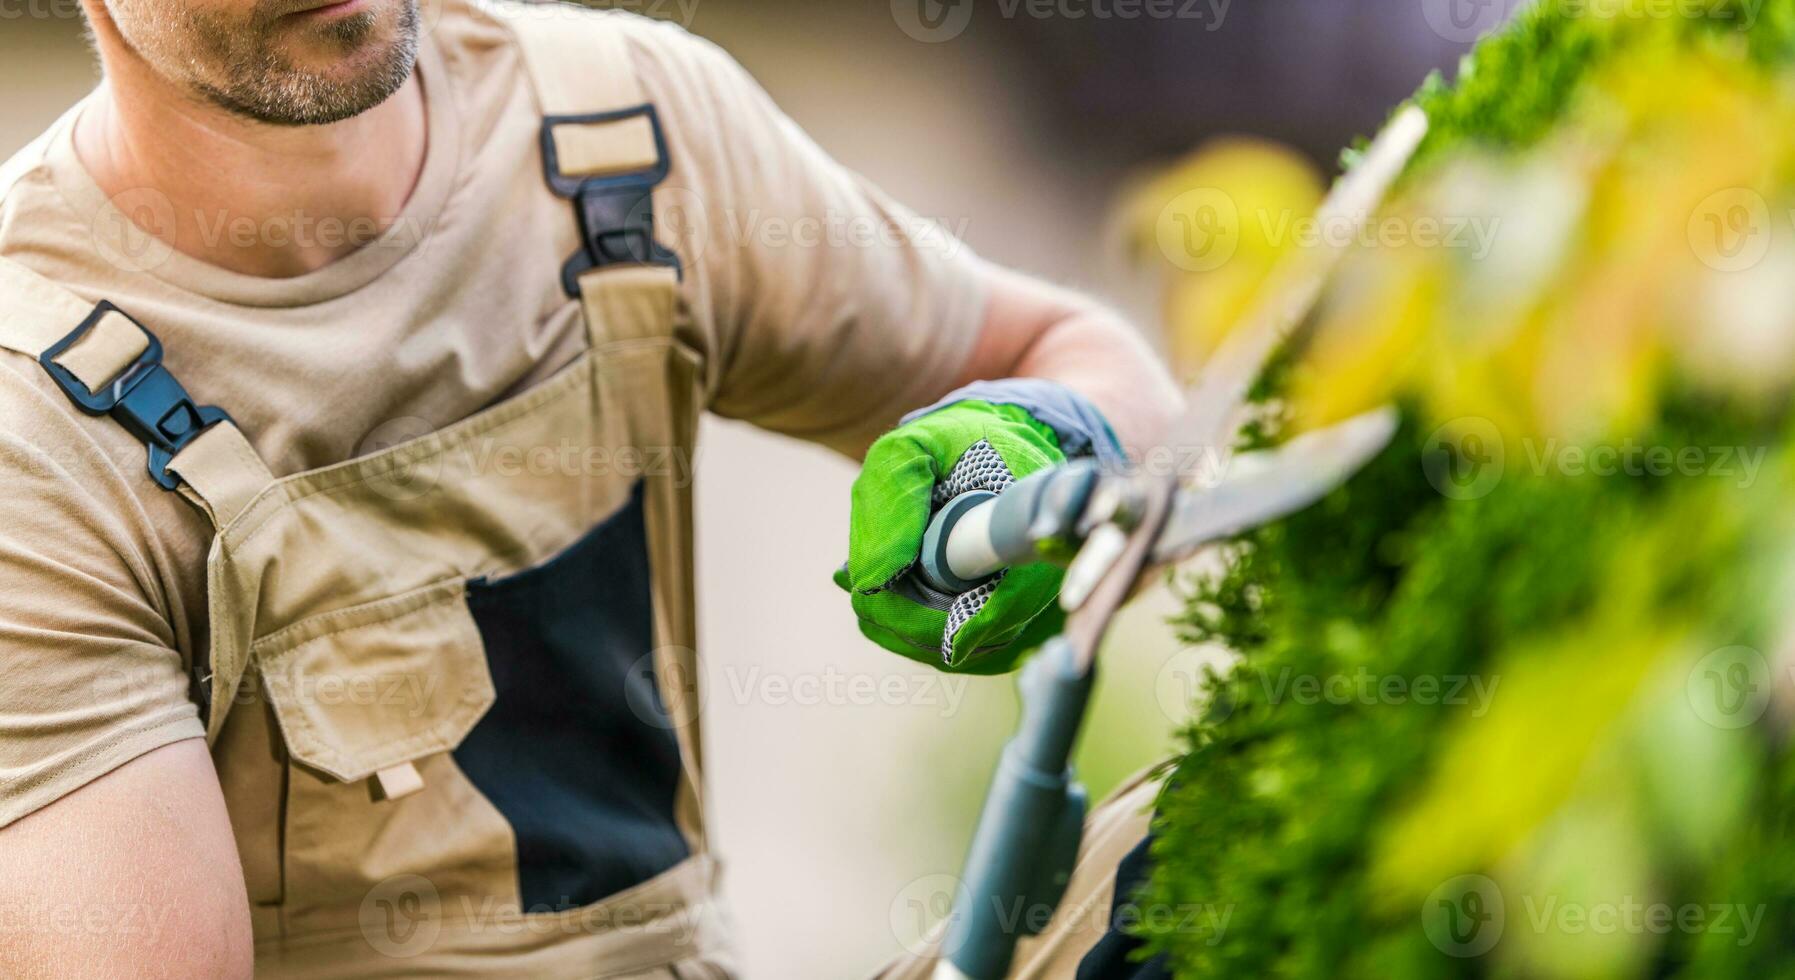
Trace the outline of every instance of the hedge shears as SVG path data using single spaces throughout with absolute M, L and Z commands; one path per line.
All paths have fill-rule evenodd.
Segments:
M 1023 718 L 1003 751 L 971 845 L 942 943 L 935 980 L 1000 980 L 1009 972 L 1023 923 L 1048 921 L 1062 898 L 1079 850 L 1087 801 L 1070 768 L 1070 756 L 1090 700 L 1097 649 L 1113 617 L 1142 584 L 1213 543 L 1307 508 L 1341 485 L 1388 446 L 1399 425 L 1395 409 L 1379 409 L 1264 451 L 1232 454 L 1249 389 L 1270 357 L 1310 312 L 1346 247 L 1328 244 L 1292 254 L 1263 293 L 1270 298 L 1225 341 L 1187 394 L 1187 413 L 1174 425 L 1165 445 L 1207 464 L 1181 480 L 1178 466 L 1111 471 L 1080 461 L 1033 474 L 998 495 L 975 491 L 949 501 L 936 512 L 925 536 L 916 571 L 933 587 L 948 593 L 965 592 L 1010 566 L 1058 555 L 1070 557 L 1059 601 L 1068 614 L 1063 632 L 1045 643 L 1022 673 Z M 1426 116 L 1413 107 L 1400 111 L 1321 207 L 1321 219 L 1361 226 L 1376 208 L 1426 133 Z

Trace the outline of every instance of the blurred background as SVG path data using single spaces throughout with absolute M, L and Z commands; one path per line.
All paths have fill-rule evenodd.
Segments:
M 1284 143 L 1331 175 L 1339 148 L 1372 131 L 1432 68 L 1446 68 L 1513 4 L 1502 0 L 994 0 L 633 0 L 612 5 L 679 22 L 728 48 L 822 145 L 922 214 L 939 220 L 988 257 L 1097 294 L 1128 312 L 1158 342 L 1159 273 L 1131 271 L 1116 215 L 1129 189 L 1215 136 L 1248 133 Z M 916 936 L 939 905 L 930 877 L 957 871 L 996 752 L 1015 721 L 1016 699 L 1009 679 L 940 679 L 863 641 L 828 575 L 845 556 L 850 461 L 732 424 L 709 424 L 700 458 L 699 523 L 710 807 L 748 976 L 831 979 L 866 975 Z M 1136 604 L 1111 636 L 1096 718 L 1081 752 L 1086 780 L 1098 796 L 1134 771 L 1170 756 L 1209 651 L 1179 649 L 1163 621 L 1176 605 L 1162 592 Z M 0 149 L 10 156 L 95 82 L 74 0 L 0 0 Z

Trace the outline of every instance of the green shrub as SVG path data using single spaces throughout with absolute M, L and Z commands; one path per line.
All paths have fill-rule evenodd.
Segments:
M 1221 642 L 1243 655 L 1210 689 L 1156 814 L 1155 872 L 1139 899 L 1151 910 L 1221 909 L 1219 916 L 1142 915 L 1141 935 L 1185 977 L 1795 977 L 1795 766 L 1788 758 L 1780 657 L 1795 615 L 1795 495 L 1791 495 L 1789 365 L 1769 385 L 1691 368 L 1700 334 L 1639 360 L 1641 395 L 1567 435 L 1514 407 L 1514 378 L 1538 380 L 1512 364 L 1519 341 L 1492 354 L 1486 337 L 1432 341 L 1388 388 L 1404 407 L 1405 426 L 1390 450 L 1316 508 L 1240 537 L 1222 571 L 1188 580 L 1189 609 L 1177 624 L 1188 642 Z M 1723 93 L 1742 75 L 1767 81 L 1743 97 L 1783 106 L 1795 49 L 1795 0 L 1713 2 L 1699 18 L 1593 17 L 1591 4 L 1542 2 L 1468 57 L 1455 84 L 1431 78 L 1416 97 L 1433 124 L 1407 180 L 1415 209 L 1431 206 L 1426 186 L 1468 159 L 1484 169 L 1609 153 L 1591 169 L 1589 220 L 1568 238 L 1577 247 L 1505 322 L 1538 327 L 1616 274 L 1641 223 L 1684 231 L 1680 203 L 1634 199 L 1657 139 L 1691 139 L 1646 111 L 1641 124 L 1609 126 L 1608 102 L 1658 98 L 1639 84 L 1682 85 L 1662 66 L 1714 74 Z M 1702 467 L 1623 466 L 1611 474 L 1534 459 L 1540 446 L 1704 452 Z M 1448 262 L 1425 265 L 1414 281 L 1442 285 L 1431 329 L 1449 334 L 1468 273 Z M 1453 435 L 1462 397 L 1500 422 L 1493 447 Z M 1787 189 L 1789 147 L 1776 143 L 1761 189 Z M 1701 700 L 1711 693 L 1755 699 L 1740 724 Z M 1502 912 L 1471 930 L 1469 893 Z M 1473 480 L 1493 453 L 1507 464 L 1491 488 Z M 1638 293 L 1652 294 L 1657 267 L 1641 259 Z M 1268 397 L 1297 387 L 1281 373 L 1260 386 Z M 1707 101 L 1666 107 L 1702 123 Z M 1509 372 L 1483 376 L 1465 346 Z M 1602 231 L 1616 210 L 1627 212 L 1626 235 Z M 1408 268 L 1386 255 L 1372 271 Z M 1654 303 L 1626 316 L 1661 318 Z

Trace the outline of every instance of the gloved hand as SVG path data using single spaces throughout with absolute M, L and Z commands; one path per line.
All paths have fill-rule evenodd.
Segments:
M 1028 380 L 976 384 L 913 416 L 872 445 L 853 490 L 848 564 L 835 579 L 850 595 L 863 634 L 893 652 L 954 672 L 988 674 L 1012 671 L 1024 655 L 1059 630 L 1064 618 L 1056 602 L 1064 570 L 1041 562 L 1009 569 L 994 581 L 957 596 L 935 592 L 914 573 L 923 535 L 935 510 L 959 494 L 976 489 L 1000 492 L 1028 474 L 1089 452 L 1116 461 L 1122 456 L 1101 416 L 1081 398 L 1052 382 Z

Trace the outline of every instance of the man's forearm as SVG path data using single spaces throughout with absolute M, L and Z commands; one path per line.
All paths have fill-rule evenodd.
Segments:
M 1115 313 L 1085 297 L 1013 272 L 992 268 L 986 317 L 979 341 L 960 383 L 1008 377 L 1037 377 L 1062 383 L 1090 400 L 1101 411 L 1132 457 L 1161 440 L 1169 423 L 1181 411 L 1182 397 L 1164 364 L 1135 329 Z
M 1130 456 L 1138 459 L 1142 452 L 1162 439 L 1168 425 L 1180 410 L 1181 398 L 1168 372 L 1137 332 L 1111 312 L 1094 310 L 1078 314 L 1052 325 L 1018 365 L 1017 375 L 1055 380 L 1084 395 L 1101 410 Z

